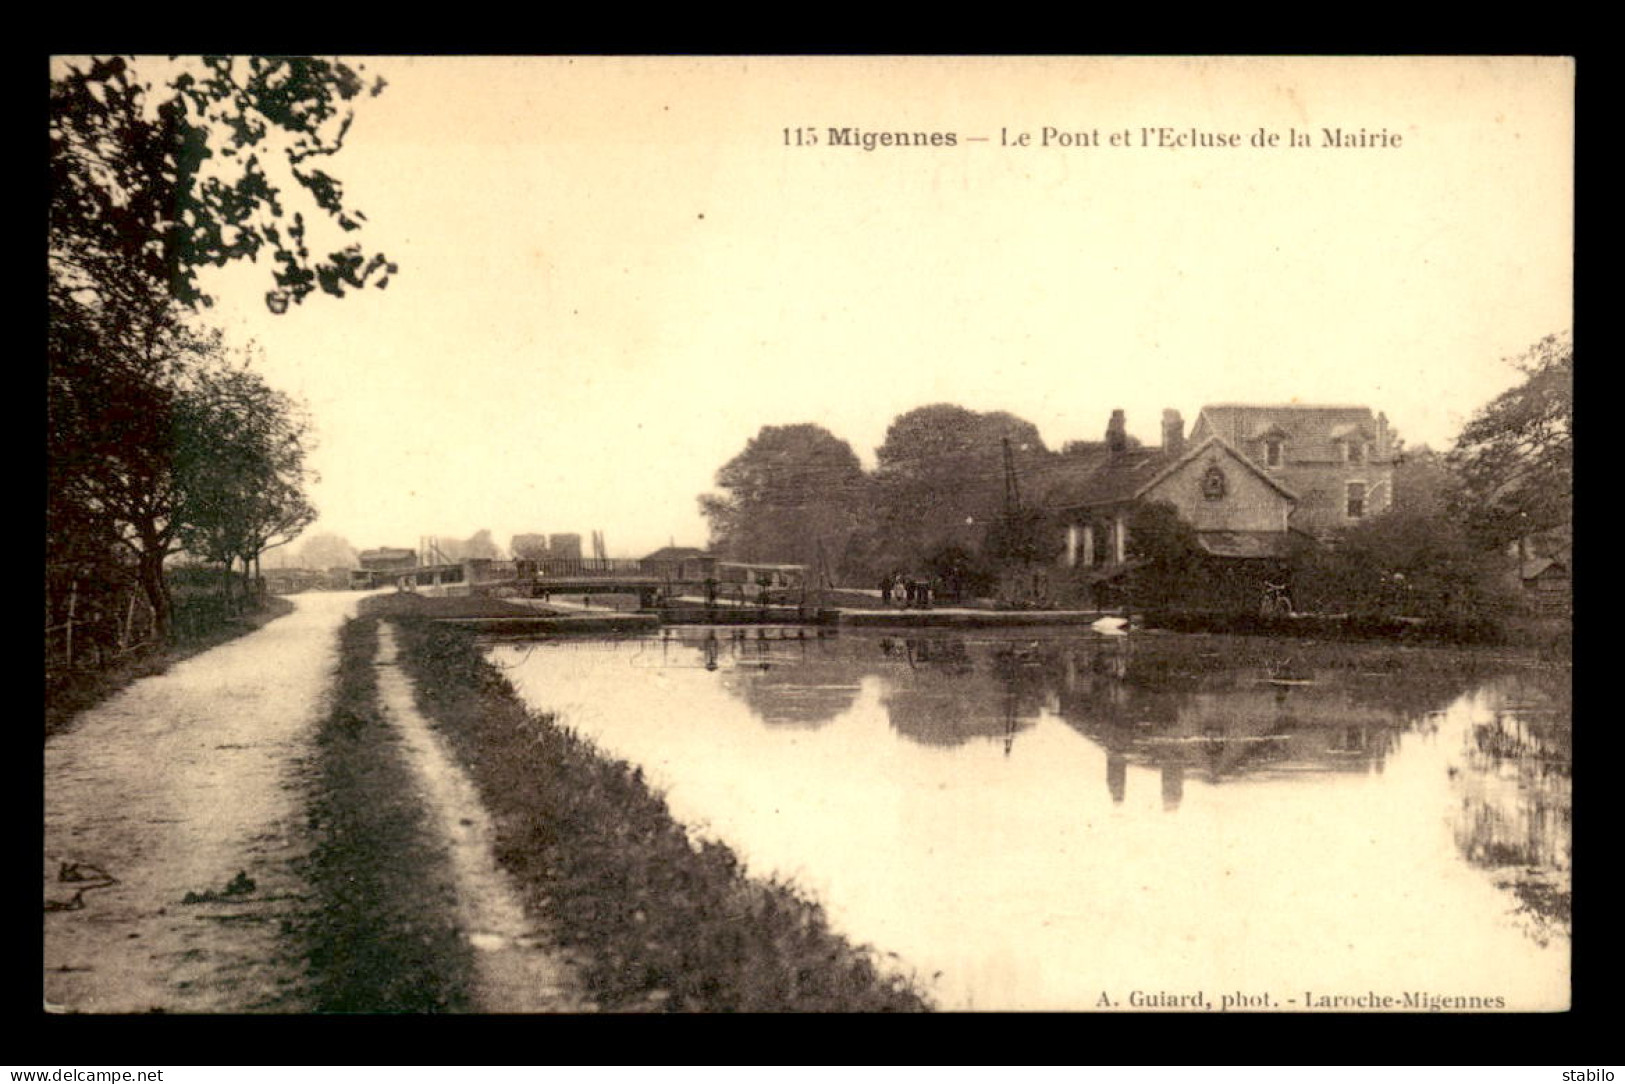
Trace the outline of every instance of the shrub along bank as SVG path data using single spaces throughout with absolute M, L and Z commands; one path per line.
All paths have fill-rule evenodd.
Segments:
M 1484 618 L 1400 618 L 1376 614 L 1322 615 L 1308 614 L 1270 615 L 1225 611 L 1169 608 L 1147 610 L 1143 615 L 1144 626 L 1171 632 L 1246 635 L 1336 641 L 1385 641 L 1406 644 L 1445 646 L 1487 646 L 1534 650 L 1543 658 L 1562 661 L 1572 655 L 1572 628 L 1566 620 L 1523 618 L 1488 619 Z
M 46 670 L 44 735 L 48 737 L 69 727 L 81 713 L 98 705 L 140 678 L 164 673 L 172 665 L 261 628 L 269 622 L 293 612 L 293 602 L 272 595 L 258 608 L 236 616 L 222 616 L 218 621 L 193 624 L 189 619 L 177 624 L 175 641 L 168 644 L 154 644 L 132 649 L 127 654 L 92 666 Z M 177 614 L 190 612 L 178 605 Z
M 750 879 L 727 846 L 691 839 L 636 768 L 607 756 L 554 718 L 530 712 L 498 670 L 484 659 L 471 634 L 407 616 L 398 621 L 405 664 L 415 680 L 420 708 L 435 721 L 471 774 L 498 829 L 498 859 L 515 877 L 533 907 L 553 920 L 560 943 L 583 960 L 580 971 L 590 996 L 606 1011 L 920 1011 L 930 1007 L 905 979 L 882 972 L 866 949 L 855 948 L 830 929 L 820 906 L 783 884 Z

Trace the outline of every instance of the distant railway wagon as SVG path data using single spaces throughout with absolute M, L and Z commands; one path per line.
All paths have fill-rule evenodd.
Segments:
M 746 584 L 771 588 L 790 589 L 800 588 L 805 582 L 806 566 L 798 564 L 777 564 L 717 561 L 715 577 L 719 582 L 727 584 Z
M 699 584 L 714 579 L 718 584 L 761 586 L 779 589 L 799 589 L 805 582 L 806 566 L 798 564 L 747 562 L 723 559 L 716 556 L 685 548 L 669 547 L 645 557 L 641 563 L 643 571 L 674 581 Z

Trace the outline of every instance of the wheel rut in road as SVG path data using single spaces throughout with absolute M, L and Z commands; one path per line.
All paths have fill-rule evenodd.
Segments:
M 377 663 L 378 693 L 381 714 L 399 734 L 430 815 L 430 823 L 444 842 L 455 882 L 461 931 L 475 953 L 475 989 L 469 992 L 478 1011 L 489 1013 L 549 1013 L 593 1011 L 567 960 L 538 917 L 527 913 L 516 885 L 494 858 L 495 829 L 472 781 L 415 703 L 412 681 L 399 664 L 399 651 L 393 623 L 380 621 Z

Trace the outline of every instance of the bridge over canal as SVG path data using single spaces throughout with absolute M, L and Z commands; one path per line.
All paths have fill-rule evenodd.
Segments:
M 424 587 L 459 587 L 471 594 L 511 594 L 542 599 L 550 595 L 635 594 L 644 608 L 691 593 L 712 601 L 765 602 L 764 596 L 786 602 L 789 594 L 800 595 L 805 584 L 804 565 L 753 564 L 703 557 L 669 561 L 610 558 L 566 558 L 502 561 L 472 558 L 461 562 L 389 568 L 365 568 L 351 572 L 351 587 L 370 588 L 394 585 L 406 591 Z

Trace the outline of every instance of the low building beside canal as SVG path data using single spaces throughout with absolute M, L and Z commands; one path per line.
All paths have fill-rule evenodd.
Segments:
M 369 571 L 399 571 L 414 568 L 418 563 L 416 550 L 406 548 L 380 547 L 376 549 L 363 551 L 359 555 L 359 563 L 362 570 Z
M 1567 562 L 1556 558 L 1539 557 L 1520 562 L 1520 585 L 1535 612 L 1548 616 L 1568 615 L 1572 607 L 1572 578 Z
M 350 572 L 350 587 L 360 589 L 372 588 L 393 578 L 390 574 L 412 569 L 418 566 L 418 553 L 409 548 L 380 547 L 375 549 L 362 551 L 358 556 L 359 569 Z
M 699 582 L 716 577 L 717 555 L 696 547 L 668 545 L 648 554 L 641 559 L 642 568 L 647 572 L 676 581 Z

